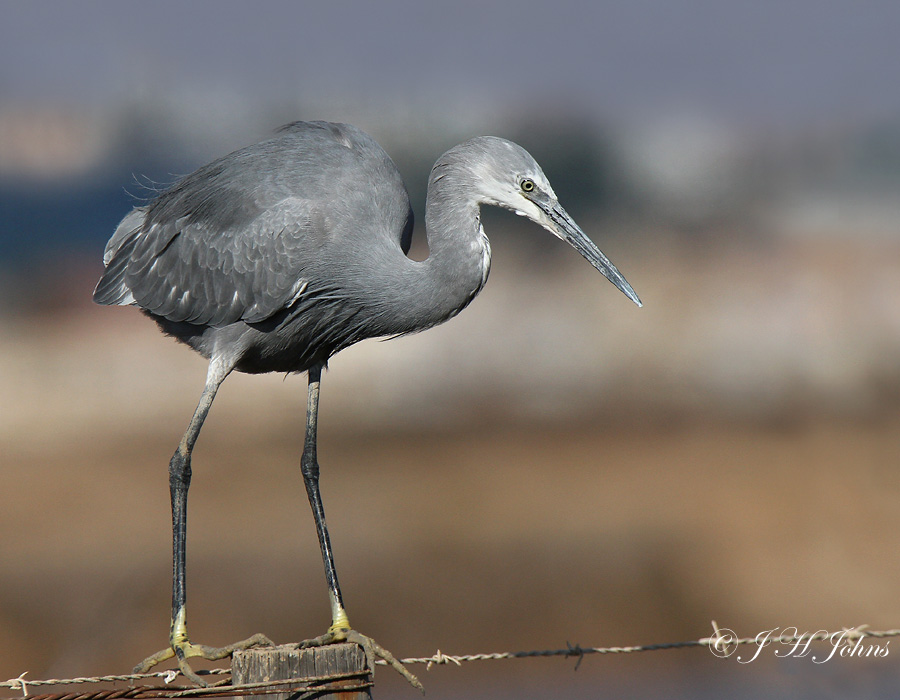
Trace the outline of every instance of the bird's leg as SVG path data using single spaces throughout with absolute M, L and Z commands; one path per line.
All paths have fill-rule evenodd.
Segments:
M 317 365 L 309 370 L 309 381 L 306 429 L 303 454 L 301 460 L 301 470 L 315 522 L 325 568 L 326 581 L 328 586 L 332 612 L 332 623 L 328 634 L 337 634 L 350 629 L 349 621 L 345 611 L 333 559 L 330 540 L 326 524 L 324 510 L 319 488 L 319 467 L 317 461 L 317 423 L 318 401 L 322 365 Z
M 228 657 L 236 650 L 259 645 L 273 645 L 271 641 L 260 633 L 238 643 L 219 648 L 193 644 L 188 639 L 186 624 L 186 529 L 187 499 L 191 478 L 191 455 L 194 445 L 220 385 L 231 370 L 223 367 L 215 360 L 211 360 L 207 380 L 203 393 L 189 425 L 170 462 L 169 475 L 173 532 L 173 580 L 172 611 L 169 642 L 169 647 L 148 657 L 135 667 L 134 673 L 143 673 L 162 661 L 175 657 L 181 672 L 194 683 L 203 686 L 207 685 L 189 666 L 187 659 L 191 657 L 199 657 L 212 660 Z
M 304 648 L 346 641 L 358 644 L 365 652 L 370 671 L 374 672 L 374 661 L 376 656 L 383 659 L 405 677 L 409 683 L 424 693 L 421 683 L 393 655 L 370 638 L 352 629 L 345 609 L 338 581 L 319 488 L 319 469 L 316 449 L 318 404 L 322 365 L 316 365 L 309 369 L 309 382 L 306 431 L 303 454 L 301 460 L 301 470 L 315 522 L 324 564 L 332 612 L 332 624 L 324 635 L 302 642 L 300 646 Z

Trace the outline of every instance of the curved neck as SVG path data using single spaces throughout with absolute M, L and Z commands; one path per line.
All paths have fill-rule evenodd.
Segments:
M 479 203 L 476 199 L 461 197 L 460 193 L 472 190 L 459 187 L 460 172 L 447 168 L 439 173 L 437 165 L 429 181 L 426 203 L 425 222 L 429 256 L 419 263 L 404 256 L 402 261 L 384 261 L 380 275 L 384 277 L 386 284 L 380 286 L 387 298 L 381 300 L 385 307 L 391 306 L 390 318 L 385 318 L 386 327 L 379 335 L 405 334 L 425 330 L 453 317 L 469 304 L 485 285 L 490 267 L 490 246 L 480 223 Z
M 465 186 L 470 174 L 466 171 L 439 162 L 433 170 L 429 182 L 426 200 L 425 221 L 429 255 L 425 262 L 429 264 L 432 274 L 438 277 L 442 290 L 451 297 L 455 294 L 463 304 L 457 308 L 457 313 L 481 291 L 490 272 L 491 253 L 490 245 L 480 221 L 480 201 L 473 196 L 464 196 L 465 192 L 472 192 L 474 188 Z

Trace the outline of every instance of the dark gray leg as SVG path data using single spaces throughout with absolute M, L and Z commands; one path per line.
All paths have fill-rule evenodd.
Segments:
M 213 360 L 210 364 L 205 388 L 189 425 L 170 462 L 169 473 L 173 535 L 173 579 L 172 608 L 169 647 L 147 658 L 135 667 L 135 673 L 143 673 L 156 664 L 174 656 L 183 674 L 198 685 L 207 685 L 192 670 L 185 659 L 192 657 L 200 657 L 208 659 L 220 659 L 230 655 L 235 650 L 263 644 L 273 644 L 264 635 L 258 635 L 226 647 L 217 648 L 192 644 L 188 638 L 186 624 L 186 531 L 187 499 L 191 478 L 191 452 L 220 385 L 231 370 Z
M 301 460 L 301 470 L 315 522 L 324 564 L 332 611 L 332 623 L 325 635 L 301 643 L 301 647 L 321 646 L 325 644 L 347 641 L 359 644 L 365 651 L 370 671 L 374 672 L 374 658 L 377 656 L 385 660 L 406 678 L 408 682 L 424 693 L 421 683 L 388 651 L 369 638 L 352 629 L 345 610 L 334 564 L 330 540 L 325 519 L 324 509 L 319 489 L 319 467 L 317 461 L 316 445 L 318 404 L 322 365 L 316 365 L 308 371 L 309 381 L 306 430 L 303 454 Z
M 319 467 L 317 461 L 317 414 L 322 365 L 316 365 L 308 370 L 309 382 L 306 429 L 303 454 L 301 460 L 301 469 L 316 527 L 324 564 L 332 611 L 332 624 L 328 632 L 348 631 L 350 626 L 345 610 L 334 564 L 332 551 L 326 523 L 324 509 L 319 488 Z

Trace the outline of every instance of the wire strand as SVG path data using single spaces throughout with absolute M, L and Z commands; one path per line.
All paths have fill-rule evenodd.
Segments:
M 353 688 L 332 686 L 334 681 L 360 678 L 360 673 L 338 674 L 313 678 L 297 678 L 231 686 L 226 680 L 205 688 L 170 685 L 181 674 L 174 670 L 150 673 L 83 677 L 63 679 L 26 680 L 27 671 L 14 678 L 0 683 L 0 688 L 9 688 L 32 700 L 115 700 L 119 698 L 156 698 L 221 697 L 245 694 L 263 694 L 303 690 L 316 691 L 363 689 L 372 686 L 368 680 L 360 680 Z M 450 655 L 438 650 L 432 656 L 403 658 L 399 660 L 403 665 L 424 664 L 427 671 L 434 665 L 461 665 L 468 662 L 547 657 L 577 658 L 576 669 L 587 654 L 613 655 L 698 647 L 706 647 L 718 656 L 729 656 L 738 646 L 780 644 L 786 645 L 827 641 L 840 634 L 840 639 L 849 642 L 864 638 L 882 639 L 900 636 L 900 629 L 870 630 L 866 624 L 829 633 L 823 630 L 812 633 L 783 634 L 775 636 L 738 637 L 730 630 L 722 629 L 712 620 L 713 632 L 711 636 L 689 641 L 640 645 L 597 647 L 583 647 L 577 644 L 558 649 Z M 29 688 L 59 685 L 93 684 L 142 681 L 151 679 L 163 680 L 164 685 L 143 685 L 120 689 L 106 689 L 83 693 L 29 694 Z M 200 675 L 231 675 L 231 669 L 201 670 Z M 386 665 L 385 661 L 378 659 L 375 664 Z

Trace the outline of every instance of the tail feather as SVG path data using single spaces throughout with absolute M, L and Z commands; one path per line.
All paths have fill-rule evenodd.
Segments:
M 135 207 L 130 213 L 123 218 L 105 247 L 103 259 L 104 266 L 108 267 L 110 262 L 122 246 L 125 240 L 142 228 L 147 209 L 147 207 Z
M 122 220 L 104 250 L 103 262 L 106 269 L 93 294 L 93 302 L 103 305 L 128 305 L 134 303 L 134 298 L 125 283 L 125 276 L 134 246 L 141 233 L 146 212 L 146 207 L 136 207 Z

